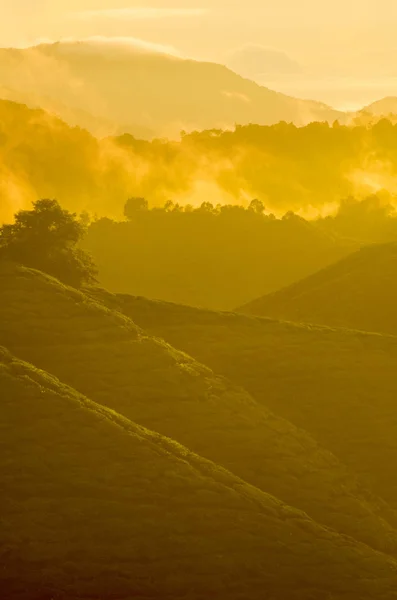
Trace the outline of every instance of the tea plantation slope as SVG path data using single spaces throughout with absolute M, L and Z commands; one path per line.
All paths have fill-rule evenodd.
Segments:
M 348 470 L 330 453 L 322 449 L 308 434 L 275 415 L 255 401 L 241 388 L 235 386 L 164 342 L 147 336 L 127 317 L 40 273 L 23 268 L 9 265 L 0 271 L 0 342 L 17 355 L 51 373 L 100 404 L 108 406 L 139 424 L 176 440 L 206 458 L 220 464 L 251 484 L 306 512 L 313 519 L 385 552 L 397 554 L 396 518 L 394 513 L 383 501 L 368 493 Z
M 2 480 L 0 547 L 0 587 L 3 598 L 23 600 L 94 598 L 109 599 L 154 598 L 263 598 L 300 600 L 328 598 L 390 600 L 397 597 L 397 565 L 395 561 L 361 544 L 319 526 L 304 514 L 288 507 L 170 440 L 142 428 L 115 413 L 88 400 L 49 375 L 16 359 L 0 348 L 0 387 L 2 391 L 0 417 L 0 475 Z
M 397 480 L 395 476 L 395 467 L 397 459 L 397 337 L 340 329 L 291 323 L 231 313 L 220 313 L 128 296 L 112 296 L 101 292 L 111 305 L 115 303 L 137 322 L 153 334 L 159 335 L 246 389 L 259 402 L 308 432 L 332 452 L 384 499 L 397 508 Z

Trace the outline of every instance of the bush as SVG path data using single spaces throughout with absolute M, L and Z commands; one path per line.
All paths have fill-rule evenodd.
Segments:
M 5 224 L 0 229 L 0 258 L 14 261 L 45 272 L 56 277 L 65 283 L 78 287 L 85 283 L 92 283 L 96 281 L 97 271 L 90 254 L 76 247 L 85 232 L 85 227 L 76 215 L 63 209 L 56 200 L 43 199 L 35 202 L 32 210 L 23 210 L 16 213 L 14 224 Z

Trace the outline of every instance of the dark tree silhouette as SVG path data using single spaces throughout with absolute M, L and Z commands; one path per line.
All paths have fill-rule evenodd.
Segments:
M 63 209 L 56 200 L 44 199 L 33 203 L 33 209 L 19 211 L 15 216 L 15 222 L 11 224 L 5 224 L 0 229 L 0 257 L 20 263 L 26 266 L 41 270 L 56 277 L 65 283 L 76 286 L 96 281 L 96 268 L 89 254 L 76 246 L 85 233 L 85 227 L 75 214 Z
M 258 214 L 263 214 L 265 210 L 265 207 L 262 201 L 257 199 L 253 199 L 250 203 L 249 205 L 249 209 Z
M 141 211 L 148 210 L 148 203 L 146 199 L 141 197 L 132 197 L 127 200 L 124 209 L 124 215 L 128 220 L 132 220 L 136 215 L 136 213 Z

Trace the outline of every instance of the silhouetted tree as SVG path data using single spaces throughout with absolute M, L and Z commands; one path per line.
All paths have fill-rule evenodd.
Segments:
M 263 214 L 265 210 L 265 207 L 262 201 L 257 199 L 253 199 L 250 203 L 249 206 L 249 210 L 250 210 L 258 214 Z
M 85 283 L 95 282 L 97 271 L 90 255 L 76 246 L 85 233 L 85 227 L 82 221 L 78 219 L 76 215 L 62 208 L 56 200 L 44 199 L 33 203 L 33 209 L 19 211 L 15 216 L 15 222 L 11 224 L 5 224 L 0 229 L 0 257 L 10 260 L 44 271 L 73 286 L 79 286 Z
M 148 203 L 146 199 L 141 197 L 132 197 L 127 200 L 124 209 L 124 216 L 129 220 L 133 219 L 137 213 L 141 211 L 148 210 Z

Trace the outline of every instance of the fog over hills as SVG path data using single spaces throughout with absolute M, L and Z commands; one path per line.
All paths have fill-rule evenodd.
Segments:
M 282 121 L 303 125 L 314 120 L 327 121 L 343 118 L 343 114 L 317 102 L 299 100 L 277 93 L 239 76 L 222 65 L 183 59 L 145 48 L 137 48 L 120 39 L 113 43 L 99 39 L 82 42 L 65 42 L 24 49 L 0 49 L 0 88 L 6 88 L 9 99 L 16 99 L 22 95 L 28 104 L 57 111 L 60 117 L 67 119 L 68 115 L 76 122 L 94 131 L 99 131 L 92 121 L 109 122 L 109 135 L 122 126 L 133 132 L 135 123 L 137 128 L 157 136 L 178 136 L 182 129 L 187 130 L 220 127 L 233 127 L 235 123 L 242 124 L 252 123 L 271 124 Z M 84 113 L 89 113 L 89 118 L 83 119 Z
M 167 0 L 13 0 L 0 2 L 0 600 L 397 600 L 397 49 L 395 0 L 303 0 L 245 0 L 179 0 L 174 6 Z

